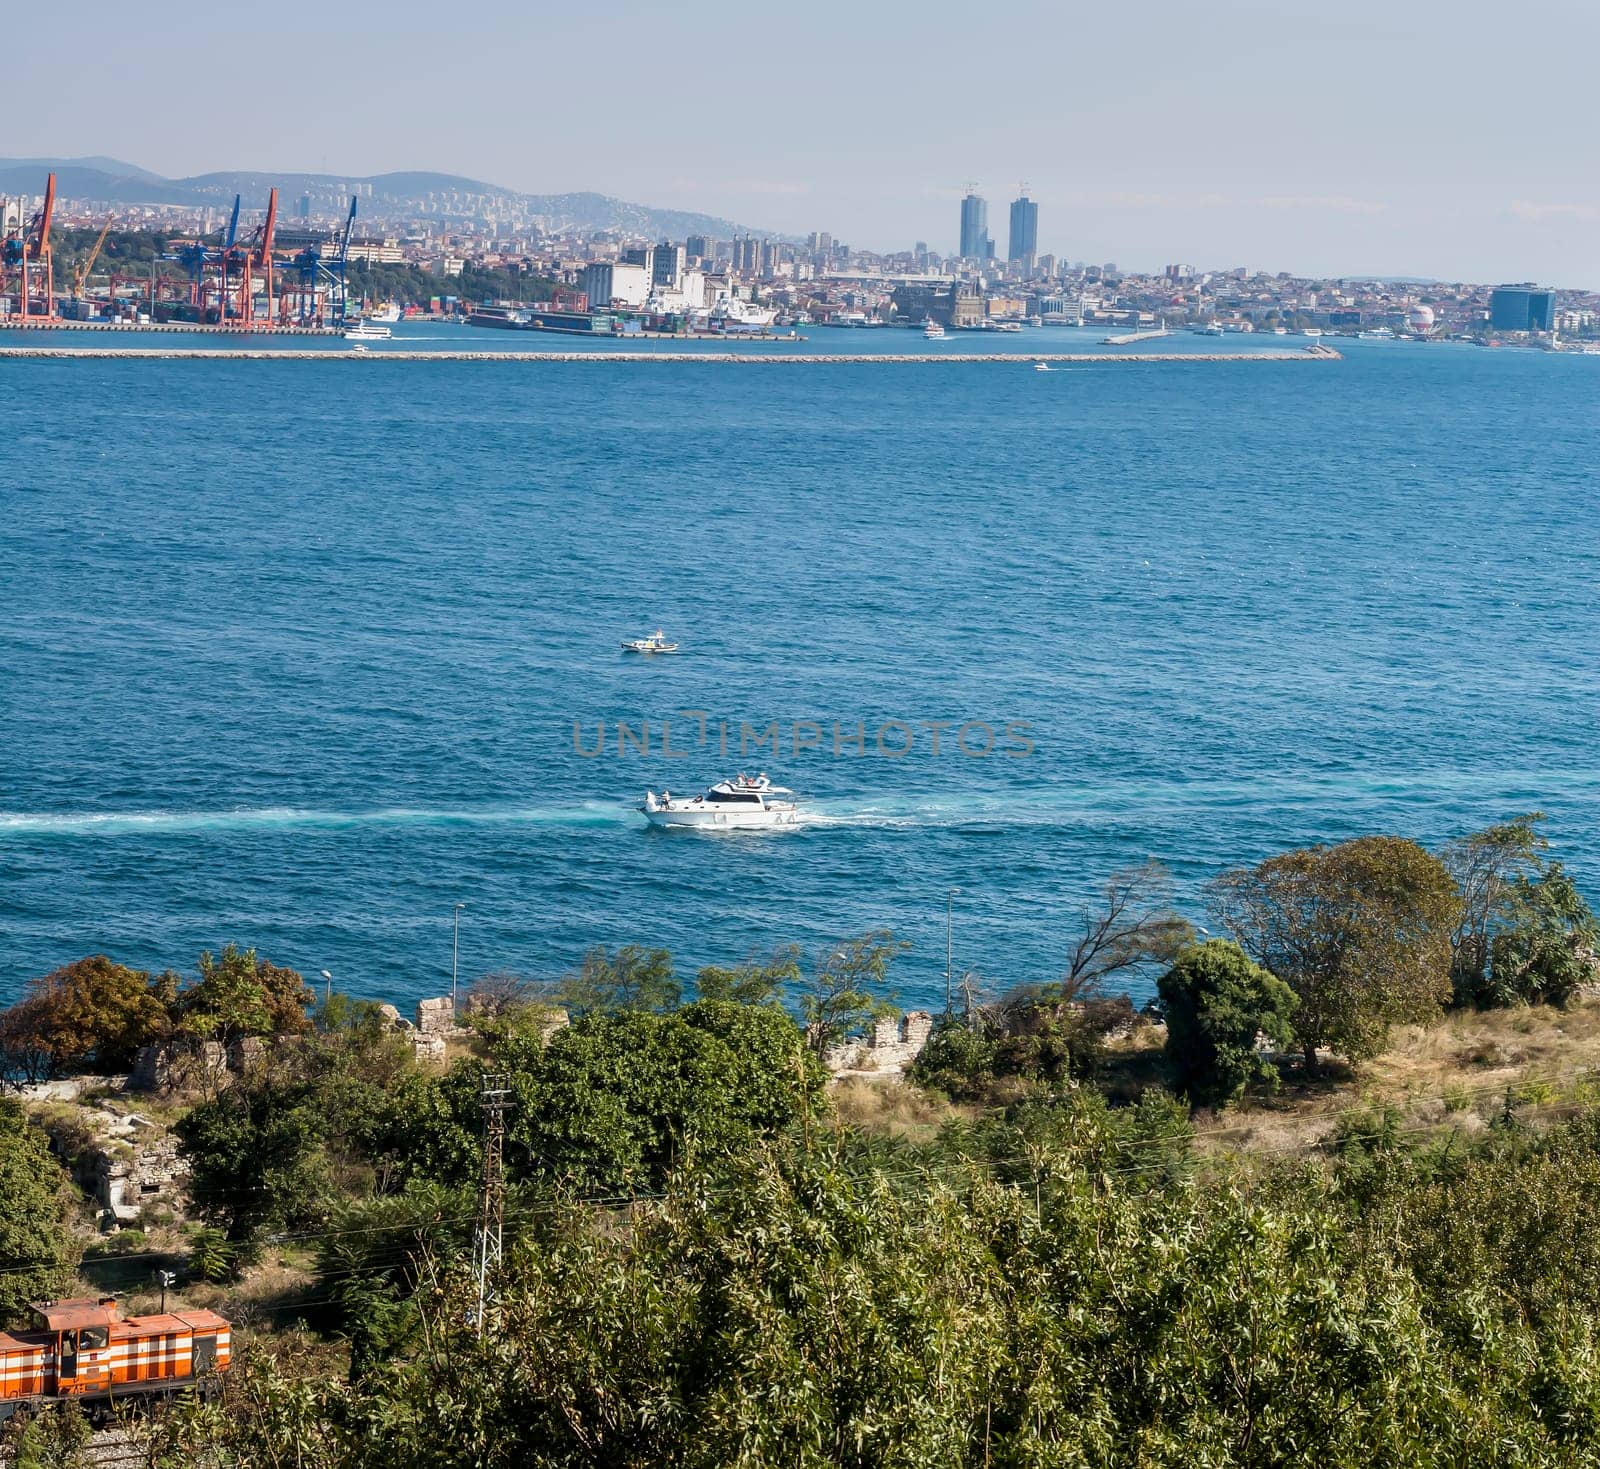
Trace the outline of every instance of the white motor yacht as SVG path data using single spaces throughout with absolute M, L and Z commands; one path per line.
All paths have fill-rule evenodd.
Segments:
M 693 797 L 674 797 L 664 790 L 659 796 L 649 790 L 640 809 L 653 826 L 695 828 L 711 830 L 782 828 L 799 824 L 800 815 L 793 791 L 772 785 L 764 773 L 754 778 L 741 774 L 733 779 L 720 781 L 702 795 Z
M 657 629 L 654 633 L 644 638 L 621 641 L 621 651 L 643 654 L 668 654 L 678 652 L 679 644 L 666 640 L 663 630 Z
M 387 340 L 391 338 L 392 334 L 388 326 L 363 320 L 346 327 L 344 339 L 354 341 Z

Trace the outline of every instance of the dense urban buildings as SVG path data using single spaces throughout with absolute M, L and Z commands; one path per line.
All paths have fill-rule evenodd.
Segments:
M 352 184 L 362 209 L 347 255 L 365 290 L 427 312 L 487 317 L 526 309 L 573 331 L 758 331 L 934 322 L 960 331 L 1060 325 L 1156 331 L 1187 328 L 1207 332 L 1397 336 L 1496 343 L 1504 338 L 1571 350 L 1600 340 L 1600 294 L 1521 283 L 1500 286 L 1365 278 L 1315 279 L 1239 266 L 1222 270 L 1178 262 L 1144 272 L 1039 252 L 1039 207 L 1024 184 L 1010 206 L 1003 259 L 989 233 L 986 199 L 972 186 L 961 199 L 948 255 L 924 239 L 888 252 L 854 248 L 822 229 L 797 238 L 745 230 L 702 216 L 678 216 L 600 199 L 604 211 L 586 221 L 540 213 L 530 201 L 457 190 L 371 200 L 369 187 Z M 57 208 L 59 313 L 70 319 L 180 320 L 190 279 L 181 261 L 207 241 L 213 255 L 231 219 L 225 207 L 61 199 Z M 350 196 L 297 187 L 293 222 L 280 217 L 275 239 L 281 285 L 301 252 L 332 251 L 349 221 Z M 71 273 L 107 222 L 144 237 L 143 266 L 130 276 L 113 242 L 78 296 Z M 0 219 L 13 237 L 35 213 L 37 198 L 0 200 Z M 242 237 L 259 228 L 265 200 L 246 201 L 237 224 Z M 0 315 L 19 310 L 13 281 L 0 277 Z M 152 276 L 166 275 L 165 301 L 153 300 Z

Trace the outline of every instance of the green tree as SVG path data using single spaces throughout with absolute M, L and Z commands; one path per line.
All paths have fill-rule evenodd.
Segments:
M 943 1015 L 937 1018 L 925 1046 L 914 1059 L 907 1071 L 908 1078 L 917 1085 L 956 1101 L 976 1101 L 988 1095 L 996 1077 L 997 1049 L 993 1028 L 986 1023 L 952 1015 Z
M 1581 986 L 1600 980 L 1600 924 L 1559 861 L 1544 867 L 1536 877 L 1518 876 L 1503 902 L 1503 922 L 1492 938 L 1490 976 L 1478 995 L 1481 1003 L 1500 1005 L 1545 1002 L 1564 1005 Z
M 1165 1053 L 1177 1089 L 1197 1105 L 1222 1106 L 1238 1097 L 1249 1085 L 1276 1087 L 1278 1071 L 1255 1047 L 1260 1033 L 1282 1046 L 1292 1039 L 1291 1017 L 1298 1001 L 1286 984 L 1253 962 L 1235 943 L 1215 939 L 1186 948 L 1156 985 L 1167 1030 Z
M 0 1274 L 0 1322 L 20 1319 L 30 1302 L 60 1296 L 70 1283 L 82 1252 L 69 1226 L 70 1196 L 63 1170 L 52 1155 L 46 1135 L 30 1123 L 19 1103 L 0 1097 L 0 1257 L 7 1266 Z
M 778 950 L 764 961 L 750 960 L 734 967 L 706 966 L 698 972 L 695 984 L 696 995 L 703 1000 L 727 1000 L 743 1005 L 777 1004 L 787 988 L 801 983 L 800 947 L 791 945 Z
M 655 1189 L 686 1159 L 726 1157 L 821 1111 L 826 1077 L 792 1018 L 775 1007 L 702 1000 L 668 1016 L 633 1010 L 590 1013 L 542 1041 L 518 1035 L 497 1042 L 487 1062 L 466 1059 L 438 1078 L 409 1078 L 391 1094 L 380 1150 L 395 1160 L 397 1176 L 460 1185 L 473 1183 L 480 1167 L 481 1083 L 486 1069 L 507 1078 L 516 1099 L 507 1132 L 506 1167 L 511 1179 L 606 1193 Z
M 650 949 L 631 944 L 620 947 L 613 956 L 604 946 L 595 946 L 586 953 L 579 968 L 562 979 L 556 987 L 557 997 L 573 1015 L 627 1011 L 663 1013 L 676 1009 L 681 1001 L 681 988 L 674 974 L 670 953 L 664 949 Z
M 1356 1061 L 1374 1055 L 1384 1044 L 1391 1024 L 1432 1018 L 1449 998 L 1452 941 L 1462 905 L 1455 883 L 1441 862 L 1411 840 L 1376 836 L 1282 854 L 1254 867 L 1228 871 L 1211 885 L 1212 907 L 1220 923 L 1250 956 L 1288 984 L 1299 1000 L 1293 1023 L 1309 1070 L 1315 1070 L 1317 1048 L 1326 1046 Z
M 1518 880 L 1539 871 L 1548 842 L 1538 827 L 1545 819 L 1542 812 L 1534 812 L 1448 842 L 1439 856 L 1455 881 L 1461 896 L 1460 914 L 1452 936 L 1452 982 L 1457 1003 L 1482 1003 L 1488 978 L 1494 937 L 1504 923 Z
M 801 982 L 799 1005 L 809 1041 L 819 1055 L 847 1035 L 878 1017 L 897 1013 L 888 985 L 888 973 L 892 960 L 911 946 L 885 930 L 875 930 L 843 941 L 820 957 L 812 975 Z
M 218 957 L 206 952 L 200 956 L 198 981 L 179 995 L 178 1006 L 183 1028 L 192 1034 L 229 1043 L 248 1035 L 302 1034 L 312 1026 L 306 1011 L 316 998 L 297 972 L 259 958 L 254 948 L 242 950 L 230 942 Z
M 261 1230 L 319 1222 L 331 1205 L 332 1192 L 322 1143 L 328 1117 L 315 1089 L 305 1083 L 265 1077 L 250 1084 L 234 1086 L 195 1107 L 176 1124 L 180 1150 L 191 1171 L 189 1190 L 197 1214 L 224 1227 L 231 1243 L 246 1241 Z

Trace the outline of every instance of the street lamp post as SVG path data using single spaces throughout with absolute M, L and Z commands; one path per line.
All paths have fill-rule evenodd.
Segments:
M 332 977 L 331 972 L 325 969 L 320 972 L 325 982 L 325 1013 L 331 1002 L 331 989 Z
M 457 1007 L 459 940 L 459 931 L 460 913 L 466 904 L 459 902 L 454 905 L 453 922 L 452 981 L 452 1007 L 453 1013 Z
M 953 1007 L 953 898 L 962 890 L 952 887 L 947 894 L 947 965 L 946 988 L 946 1008 L 945 1013 L 947 1017 L 952 1013 Z

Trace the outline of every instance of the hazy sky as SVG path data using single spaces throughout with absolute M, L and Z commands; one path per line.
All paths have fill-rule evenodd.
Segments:
M 1144 3 L 855 4 L 711 5 L 478 0 L 459 8 L 416 0 L 335 0 L 307 11 L 90 0 L 73 8 L 75 43 L 47 64 L 9 66 L 0 153 L 15 156 L 110 154 L 173 176 L 233 167 L 363 174 L 415 167 L 455 172 L 541 193 L 591 189 L 654 205 L 698 209 L 785 233 L 823 229 L 856 246 L 954 248 L 962 183 L 975 180 L 990 201 L 990 229 L 1003 251 L 1006 203 L 1024 178 L 1040 207 L 1040 251 L 1143 268 L 1166 263 L 1600 285 L 1599 4 L 1596 0 L 1332 0 L 1148 0 Z

